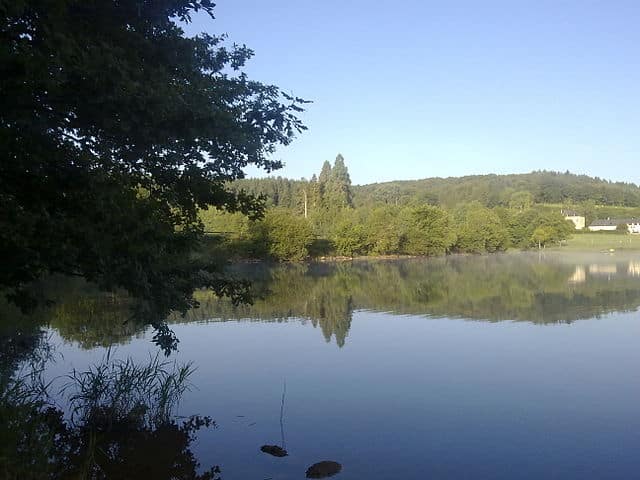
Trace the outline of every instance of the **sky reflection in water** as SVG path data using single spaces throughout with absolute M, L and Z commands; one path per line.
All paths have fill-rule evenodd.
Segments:
M 336 460 L 344 466 L 337 478 L 632 478 L 640 468 L 636 450 L 640 442 L 640 378 L 638 374 L 640 330 L 636 310 L 640 302 L 639 264 L 634 256 L 572 256 L 503 255 L 499 256 L 359 263 L 334 266 L 259 268 L 257 288 L 269 293 L 253 307 L 236 310 L 203 294 L 203 308 L 172 325 L 180 341 L 178 361 L 193 361 L 198 369 L 192 379 L 195 389 L 184 396 L 180 411 L 212 416 L 220 427 L 202 431 L 193 449 L 203 466 L 220 464 L 223 479 L 268 478 L 303 478 L 306 467 L 320 460 Z M 83 349 L 80 336 L 70 343 L 53 333 L 65 357 L 50 367 L 51 376 L 101 360 L 103 348 Z M 260 445 L 281 443 L 280 411 L 283 382 L 287 385 L 284 424 L 288 457 L 274 458 L 259 451 Z M 116 354 L 145 360 L 153 348 L 146 333 L 117 347 Z

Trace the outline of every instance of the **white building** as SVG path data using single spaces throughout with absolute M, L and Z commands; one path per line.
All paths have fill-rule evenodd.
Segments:
M 584 229 L 586 225 L 586 221 L 585 217 L 581 215 L 577 212 L 572 210 L 561 210 L 561 212 L 564 216 L 566 220 L 570 220 L 574 223 L 575 229 L 580 230 Z
M 614 219 L 609 218 L 603 219 L 596 220 L 589 225 L 588 229 L 591 231 L 615 231 L 618 225 L 626 224 L 629 232 L 635 234 L 640 234 L 640 219 L 631 218 L 623 219 Z

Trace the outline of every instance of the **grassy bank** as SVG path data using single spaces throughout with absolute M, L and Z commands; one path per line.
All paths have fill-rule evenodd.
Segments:
M 603 251 L 612 249 L 617 250 L 635 250 L 640 251 L 640 235 L 609 233 L 582 233 L 575 234 L 561 247 L 554 247 L 553 250 L 590 251 Z

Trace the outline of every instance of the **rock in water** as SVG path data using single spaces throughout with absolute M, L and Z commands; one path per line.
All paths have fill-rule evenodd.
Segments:
M 281 447 L 276 445 L 264 445 L 259 449 L 263 452 L 271 455 L 277 457 L 284 457 L 288 455 L 287 451 Z
M 342 468 L 342 464 L 332 461 L 323 461 L 316 463 L 309 467 L 306 472 L 306 478 L 323 478 L 332 476 L 340 472 Z

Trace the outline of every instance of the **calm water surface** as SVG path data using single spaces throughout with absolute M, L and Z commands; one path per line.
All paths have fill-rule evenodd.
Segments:
M 540 255 L 536 253 L 423 260 L 376 261 L 331 265 L 265 267 L 239 266 L 235 274 L 253 278 L 260 297 L 252 307 L 237 308 L 203 293 L 201 309 L 170 320 L 181 344 L 172 358 L 198 367 L 191 380 L 193 387 L 182 399 L 179 413 L 210 415 L 219 428 L 201 430 L 192 448 L 202 467 L 219 465 L 224 479 L 300 479 L 309 465 L 321 460 L 336 460 L 344 469 L 335 478 L 539 479 L 636 478 L 640 469 L 640 372 L 640 325 L 637 312 L 640 301 L 640 255 Z M 156 353 L 151 330 L 130 330 L 117 315 L 96 319 L 71 306 L 48 322 L 56 359 L 48 365 L 48 376 L 55 378 L 104 359 L 109 344 L 112 357 L 132 357 L 141 361 Z M 284 444 L 290 456 L 276 459 L 259 451 L 261 444 Z

